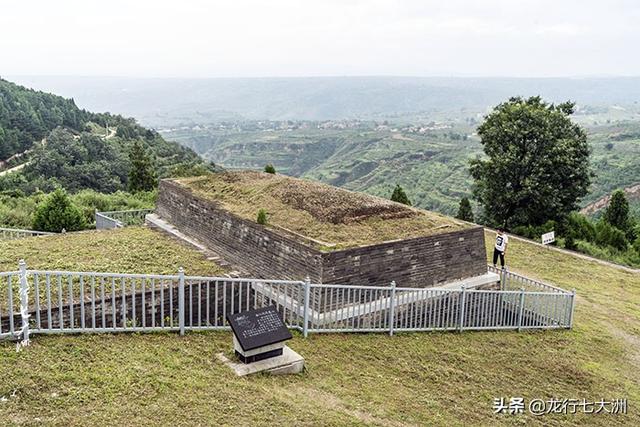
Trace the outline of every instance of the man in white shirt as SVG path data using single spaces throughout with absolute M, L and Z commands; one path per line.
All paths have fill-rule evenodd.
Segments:
M 508 237 L 504 232 L 504 228 L 499 228 L 497 233 L 493 256 L 493 265 L 495 268 L 497 263 L 498 257 L 500 258 L 501 266 L 504 270 L 505 264 L 505 258 L 504 258 L 506 251 L 508 241 Z

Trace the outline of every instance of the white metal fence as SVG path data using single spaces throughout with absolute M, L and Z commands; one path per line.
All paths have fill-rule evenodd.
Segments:
M 38 236 L 56 234 L 54 233 L 44 232 L 40 231 L 20 229 L 10 228 L 6 228 L 0 227 L 0 241 L 7 240 L 11 240 L 23 238 L 28 237 L 33 237 Z
M 141 209 L 137 210 L 128 210 L 104 212 L 95 212 L 96 230 L 106 229 L 121 228 L 126 226 L 137 225 L 141 225 L 144 223 L 146 215 L 153 212 L 153 209 Z
M 175 275 L 155 275 L 29 270 L 21 261 L 18 271 L 0 273 L 0 337 L 28 339 L 30 333 L 64 333 L 174 330 L 183 334 L 187 330 L 228 329 L 227 315 L 275 304 L 288 327 L 301 330 L 305 336 L 310 332 L 386 332 L 392 334 L 398 331 L 441 331 L 572 328 L 575 295 L 554 287 L 547 292 L 546 285 L 513 274 L 511 281 L 526 280 L 531 289 L 539 285 L 539 290 L 491 290 L 426 288 L 420 289 L 391 286 L 346 286 L 295 281 L 189 276 L 181 270 Z M 502 282 L 511 273 L 503 272 Z

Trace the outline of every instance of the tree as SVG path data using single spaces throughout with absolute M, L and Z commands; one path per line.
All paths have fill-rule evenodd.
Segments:
M 617 190 L 613 192 L 609 205 L 604 212 L 603 219 L 613 226 L 625 232 L 629 230 L 630 226 L 629 209 L 629 204 L 625 192 L 621 190 Z
M 84 218 L 80 210 L 76 206 L 72 204 L 66 192 L 62 189 L 58 188 L 38 207 L 34 215 L 33 228 L 37 230 L 52 232 L 61 232 L 63 229 L 67 231 L 76 231 L 84 229 L 86 225 Z
M 151 191 L 157 186 L 157 179 L 150 156 L 146 152 L 140 141 L 135 141 L 131 149 L 129 156 L 131 164 L 131 168 L 129 174 L 129 180 L 128 185 L 129 191 L 134 193 L 142 191 Z
M 264 172 L 272 174 L 274 174 L 276 173 L 275 166 L 274 168 L 273 164 L 267 164 L 266 166 L 265 164 Z
M 585 131 L 569 119 L 574 110 L 574 103 L 568 102 L 556 105 L 546 103 L 539 97 L 524 99 L 517 97 L 497 106 L 478 128 L 484 152 L 489 158 L 485 160 L 479 158 L 471 161 L 470 172 L 474 180 L 474 198 L 483 206 L 487 222 L 493 225 L 503 225 L 509 228 L 526 225 L 540 225 L 550 220 L 560 221 L 577 208 L 577 202 L 587 193 L 591 177 L 589 166 L 590 153 Z
M 411 202 L 402 187 L 401 187 L 398 183 L 392 193 L 391 198 L 392 201 L 400 203 L 411 206 Z
M 460 202 L 459 209 L 456 218 L 466 221 L 470 222 L 474 222 L 474 217 L 471 205 L 469 200 L 467 197 L 463 197 Z

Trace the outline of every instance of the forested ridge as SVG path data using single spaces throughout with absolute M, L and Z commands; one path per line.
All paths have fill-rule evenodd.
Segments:
M 78 108 L 73 100 L 19 86 L 8 81 L 0 79 L 0 163 L 0 171 L 18 165 L 25 165 L 21 170 L 0 176 L 0 191 L 24 194 L 32 194 L 38 191 L 48 192 L 60 186 L 71 192 L 89 188 L 103 193 L 127 189 L 129 172 L 131 168 L 130 151 L 137 141 L 150 158 L 156 175 L 162 177 L 178 172 L 183 174 L 194 168 L 201 170 L 208 168 L 196 153 L 175 143 L 166 141 L 156 132 L 138 125 L 133 119 L 107 113 L 94 113 Z
M 67 99 L 49 94 L 25 88 L 4 80 L 0 78 L 0 160 L 5 160 L 13 155 L 23 152 L 31 147 L 35 141 L 40 141 L 52 130 L 60 126 L 77 131 L 82 131 L 88 121 L 98 119 L 91 116 L 96 116 L 78 108 L 72 99 Z

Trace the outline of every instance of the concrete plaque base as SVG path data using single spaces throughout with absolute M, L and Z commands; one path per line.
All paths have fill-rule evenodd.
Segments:
M 238 376 L 243 376 L 261 372 L 265 372 L 273 375 L 292 374 L 301 373 L 304 367 L 304 358 L 294 351 L 285 345 L 283 348 L 283 353 L 282 355 L 246 364 L 228 358 L 222 353 L 217 354 L 217 358 L 232 369 Z

